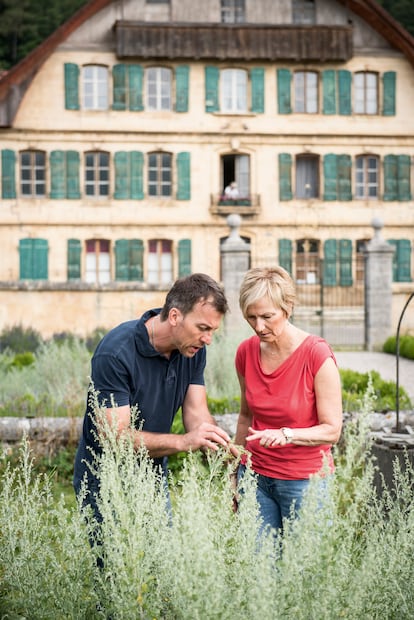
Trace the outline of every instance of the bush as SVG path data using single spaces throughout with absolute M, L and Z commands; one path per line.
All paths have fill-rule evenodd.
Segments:
M 31 328 L 25 328 L 21 325 L 17 325 L 12 327 L 6 328 L 0 333 L 0 351 L 4 351 L 9 350 L 15 354 L 19 354 L 27 352 L 35 353 L 41 344 L 42 342 L 42 337 L 37 331 Z
M 396 410 L 396 382 L 383 380 L 377 371 L 372 371 L 365 373 L 360 373 L 355 371 L 344 369 L 340 369 L 340 373 L 342 385 L 342 393 L 343 407 L 345 411 L 351 412 L 360 410 L 362 405 L 362 400 L 368 388 L 370 380 L 372 381 L 373 396 L 375 400 L 375 411 L 379 412 L 384 411 Z M 403 387 L 399 387 L 400 408 L 408 410 L 411 406 L 411 401 Z
M 414 336 L 404 334 L 399 336 L 399 350 L 400 356 L 405 358 L 414 360 Z M 396 336 L 393 335 L 386 340 L 383 346 L 383 351 L 387 353 L 396 354 L 397 346 L 396 340 Z

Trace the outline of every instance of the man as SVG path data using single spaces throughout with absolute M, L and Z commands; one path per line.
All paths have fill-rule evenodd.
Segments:
M 98 345 L 92 359 L 91 384 L 88 393 L 88 401 L 75 462 L 74 485 L 76 493 L 80 492 L 82 480 L 87 478 L 88 495 L 86 501 L 91 504 L 98 521 L 100 517 L 94 498 L 99 491 L 99 481 L 90 468 L 94 454 L 100 455 L 99 435 L 96 428 L 92 393 L 98 400 L 99 406 L 105 408 L 106 418 L 110 425 L 116 424 L 116 433 L 132 432 L 134 445 L 137 450 L 144 444 L 155 464 L 167 472 L 167 457 L 178 452 L 202 449 L 216 450 L 229 447 L 235 454 L 235 446 L 229 446 L 230 438 L 227 433 L 218 427 L 208 409 L 204 377 L 206 358 L 205 345 L 209 345 L 228 308 L 227 300 L 221 287 L 209 276 L 199 273 L 177 280 L 167 295 L 163 308 L 149 310 L 139 319 L 123 323 L 109 332 Z M 181 406 L 185 434 L 179 435 L 170 433 L 174 416 Z M 134 405 L 140 413 L 131 429 L 131 409 Z

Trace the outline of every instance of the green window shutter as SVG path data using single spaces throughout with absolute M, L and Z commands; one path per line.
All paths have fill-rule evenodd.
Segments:
M 323 274 L 323 284 L 326 286 L 336 286 L 337 282 L 337 241 L 334 239 L 329 239 L 324 242 L 324 251 Z
M 136 281 L 143 281 L 143 265 L 144 245 L 142 240 L 138 239 L 131 239 L 129 246 L 129 279 Z
M 279 255 L 278 259 L 279 265 L 285 269 L 292 276 L 292 241 L 289 239 L 279 239 L 278 245 L 279 251 Z
M 264 68 L 254 68 L 250 70 L 251 86 L 251 111 L 254 113 L 264 113 L 265 108 L 264 95 L 264 89 L 265 85 L 264 80 Z
M 67 277 L 68 281 L 73 280 L 81 280 L 81 241 L 77 239 L 68 239 L 67 244 Z
M 190 166 L 190 152 L 182 152 L 177 154 L 177 175 L 178 179 L 177 188 L 177 200 L 190 200 L 191 196 L 191 189 Z
M 142 200 L 144 197 L 143 173 L 144 157 L 143 152 L 134 151 L 130 153 L 130 198 L 136 200 Z
M 16 156 L 14 151 L 9 149 L 5 149 L 1 151 L 2 158 L 1 163 L 2 171 L 1 169 L 2 179 L 2 199 L 12 199 L 16 198 L 15 168 L 16 162 Z
M 279 197 L 281 201 L 292 200 L 291 173 L 292 163 L 292 158 L 290 154 L 286 153 L 279 153 Z
M 352 164 L 350 155 L 339 155 L 337 159 L 338 187 L 338 199 L 342 201 L 348 201 L 352 200 L 351 173 Z
M 80 199 L 80 182 L 79 178 L 80 158 L 79 153 L 75 151 L 68 151 L 66 154 L 66 197 L 69 199 Z
M 291 74 L 290 70 L 286 69 L 277 69 L 277 88 L 278 114 L 289 114 L 292 112 L 291 105 Z
M 398 196 L 398 163 L 397 156 L 393 155 L 386 155 L 384 158 L 384 195 L 383 197 L 384 201 L 392 201 L 397 200 Z
M 178 277 L 183 277 L 192 274 L 191 267 L 191 239 L 183 239 L 178 242 Z
M 384 116 L 395 116 L 396 112 L 396 71 L 389 71 L 384 73 L 382 78 L 383 84 L 383 110 L 382 112 Z
M 65 109 L 72 110 L 80 110 L 79 99 L 79 77 L 80 71 L 78 65 L 73 63 L 65 63 L 64 68 L 65 97 Z
M 397 273 L 399 282 L 411 282 L 411 245 L 410 240 L 406 239 L 400 239 L 398 246 L 398 262 Z
M 219 78 L 219 69 L 214 66 L 206 66 L 205 69 L 205 111 L 209 113 L 210 112 L 215 112 L 219 110 L 218 88 Z
M 397 282 L 398 280 L 398 240 L 391 239 L 387 239 L 387 243 L 394 247 L 394 252 L 392 262 L 392 276 L 393 282 Z
M 32 279 L 33 270 L 32 251 L 32 239 L 26 239 L 28 238 L 19 240 L 19 255 L 20 271 L 19 276 L 21 280 Z
M 129 94 L 129 109 L 132 111 L 144 111 L 143 94 L 143 67 L 140 65 L 129 65 L 128 68 Z
M 115 241 L 115 279 L 118 281 L 129 281 L 129 241 L 125 239 L 119 239 Z
M 410 178 L 411 172 L 411 163 L 409 155 L 399 155 L 398 158 L 398 201 L 407 201 L 411 200 Z
M 181 65 L 176 68 L 175 74 L 176 82 L 176 112 L 182 113 L 184 112 L 188 112 L 189 88 L 189 66 L 185 65 Z
M 121 111 L 126 109 L 126 73 L 127 69 L 124 64 L 118 64 L 113 66 L 112 70 L 113 90 L 113 96 L 112 109 Z
M 333 70 L 324 70 L 322 73 L 323 99 L 323 114 L 328 115 L 332 115 L 336 114 L 336 72 Z
M 32 251 L 33 271 L 32 278 L 38 280 L 48 280 L 48 244 L 47 240 L 41 239 L 33 239 Z
M 351 104 L 351 97 L 352 75 L 350 71 L 346 70 L 338 70 L 338 83 L 339 105 L 339 115 L 351 115 L 352 111 Z
M 115 184 L 114 199 L 126 199 L 130 197 L 129 186 L 129 167 L 130 169 L 129 153 L 123 152 L 116 152 L 114 156 L 115 178 Z
M 326 201 L 332 201 L 337 200 L 337 156 L 334 154 L 326 154 L 323 161 L 324 175 L 324 194 L 323 199 Z
M 50 155 L 51 184 L 50 199 L 64 199 L 66 196 L 66 159 L 64 151 L 52 151 Z
M 352 241 L 348 239 L 340 239 L 339 242 L 339 261 L 340 259 L 339 272 L 340 286 L 353 286 L 352 267 Z

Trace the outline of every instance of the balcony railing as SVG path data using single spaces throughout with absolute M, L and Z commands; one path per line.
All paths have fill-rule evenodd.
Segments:
M 226 215 L 234 213 L 247 216 L 250 215 L 256 215 L 260 213 L 260 195 L 256 194 L 251 194 L 245 197 L 241 196 L 236 199 L 231 199 L 221 194 L 211 194 L 211 202 L 210 209 L 211 213 L 221 215 Z

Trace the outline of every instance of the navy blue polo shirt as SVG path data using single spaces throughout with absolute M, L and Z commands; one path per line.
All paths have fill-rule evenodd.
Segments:
M 175 414 L 183 404 L 189 384 L 204 385 L 204 372 L 206 361 L 206 348 L 201 349 L 190 359 L 174 350 L 168 359 L 157 352 L 150 343 L 145 322 L 151 317 L 159 314 L 160 309 L 148 310 L 140 319 L 123 323 L 111 330 L 99 343 L 92 358 L 91 367 L 91 383 L 98 396 L 99 405 L 111 407 L 113 402 L 118 406 L 128 405 L 137 407 L 139 414 L 136 421 L 136 426 L 146 431 L 169 434 Z M 78 489 L 86 471 L 89 479 L 94 478 L 85 462 L 92 459 L 90 448 L 98 455 L 101 451 L 95 435 L 94 414 L 88 393 L 88 401 L 75 462 L 74 485 Z M 154 459 L 155 463 L 163 463 L 162 459 Z

